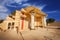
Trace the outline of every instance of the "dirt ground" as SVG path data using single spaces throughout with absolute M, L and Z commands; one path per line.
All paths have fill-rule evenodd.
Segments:
M 11 30 L 4 32 L 0 32 L 0 40 L 60 40 L 60 29 L 52 28 L 39 28 L 35 30 L 33 30 L 23 31 L 18 33 L 15 31 Z

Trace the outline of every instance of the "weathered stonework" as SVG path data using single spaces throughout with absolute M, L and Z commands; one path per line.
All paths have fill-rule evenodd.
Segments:
M 37 27 L 46 26 L 46 18 L 47 14 L 44 13 L 40 10 L 39 9 L 32 6 L 28 6 L 30 7 L 22 8 L 21 10 L 17 10 L 12 14 L 6 17 L 6 18 L 3 23 L 2 22 L 0 27 L 4 30 L 9 30 L 7 29 L 11 30 L 9 29 L 14 30 L 21 31 L 25 30 L 34 29 Z M 32 14 L 33 12 L 33 16 Z M 8 27 L 9 27 L 9 28 L 8 29 Z

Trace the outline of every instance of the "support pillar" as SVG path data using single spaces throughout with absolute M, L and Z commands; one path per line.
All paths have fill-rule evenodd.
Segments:
M 31 29 L 34 29 L 34 15 L 35 14 L 31 13 Z
M 15 18 L 14 30 L 17 30 L 18 31 L 20 27 L 20 16 L 21 12 L 20 11 L 16 11 Z
M 44 17 L 44 26 L 46 26 L 46 17 Z
M 42 23 L 43 27 L 46 27 L 46 17 L 44 17 L 46 16 L 42 17 Z

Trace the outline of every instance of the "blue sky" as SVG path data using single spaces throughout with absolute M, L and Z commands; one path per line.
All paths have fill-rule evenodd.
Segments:
M 0 0 L 0 19 L 5 19 L 7 15 L 12 14 L 10 13 L 16 10 L 20 10 L 22 8 L 29 6 L 34 6 L 40 9 L 47 14 L 48 14 L 48 17 L 46 18 L 53 18 L 57 21 L 59 21 L 60 19 L 60 1 L 58 0 Z

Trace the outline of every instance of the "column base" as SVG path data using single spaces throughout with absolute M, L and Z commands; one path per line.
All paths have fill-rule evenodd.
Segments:
M 31 30 L 35 30 L 35 28 L 31 28 Z

